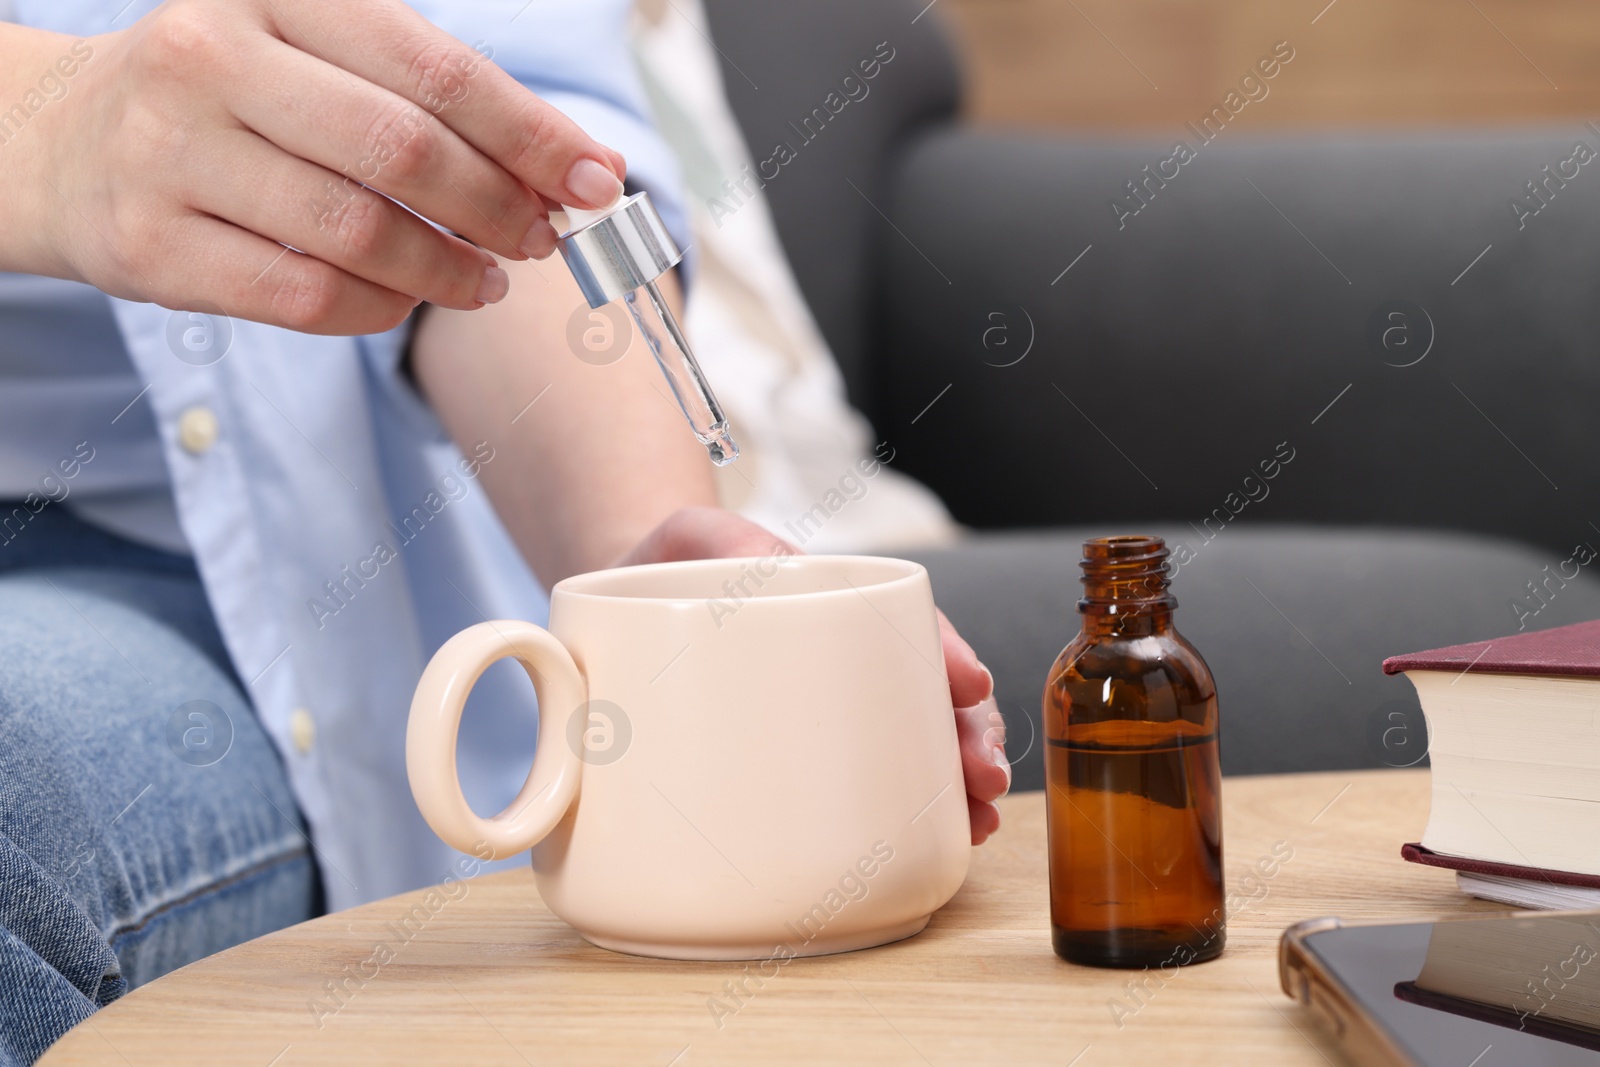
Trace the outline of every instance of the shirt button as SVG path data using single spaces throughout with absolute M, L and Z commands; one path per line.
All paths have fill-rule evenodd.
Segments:
M 193 455 L 199 455 L 209 450 L 217 440 L 219 429 L 217 418 L 211 409 L 203 406 L 195 406 L 182 411 L 178 421 L 178 439 L 183 449 Z
M 316 731 L 315 720 L 306 708 L 297 708 L 290 715 L 289 724 L 291 740 L 297 752 L 302 755 L 308 755 L 314 745 Z

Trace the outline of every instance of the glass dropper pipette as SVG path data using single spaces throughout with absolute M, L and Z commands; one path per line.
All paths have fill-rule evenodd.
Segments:
M 683 258 L 646 194 L 642 190 L 601 211 L 566 210 L 573 228 L 557 244 L 591 309 L 622 299 L 669 384 L 676 402 L 714 464 L 722 467 L 738 458 L 739 451 L 729 432 L 728 422 L 673 314 L 655 281 Z

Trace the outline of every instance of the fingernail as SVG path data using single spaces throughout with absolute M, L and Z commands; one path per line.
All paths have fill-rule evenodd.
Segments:
M 497 266 L 487 268 L 481 281 L 475 299 L 482 304 L 493 304 L 502 300 L 509 292 L 509 276 L 505 270 Z
M 600 162 L 588 158 L 577 161 L 568 172 L 566 183 L 569 191 L 579 203 L 574 206 L 584 206 L 592 208 L 606 208 L 622 194 L 623 186 L 612 171 Z
M 979 666 L 983 673 L 986 679 L 986 689 L 983 699 L 987 699 L 993 695 L 995 685 L 993 676 L 987 667 L 980 663 Z
M 1007 793 L 1012 785 L 1012 769 L 1004 748 L 998 744 L 991 748 L 991 758 L 996 765 L 1005 771 L 1007 780 L 1006 785 Z
M 547 219 L 541 218 L 534 222 L 518 247 L 521 252 L 533 259 L 540 260 L 546 258 L 554 251 L 558 236 L 552 224 Z

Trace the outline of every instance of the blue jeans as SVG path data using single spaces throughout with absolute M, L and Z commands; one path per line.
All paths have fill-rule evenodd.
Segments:
M 231 668 L 192 562 L 133 544 L 89 526 L 52 503 L 21 527 L 0 533 L 0 1067 L 28 1065 L 65 1031 L 129 989 L 198 958 L 320 913 L 321 894 L 307 836 L 280 762 Z

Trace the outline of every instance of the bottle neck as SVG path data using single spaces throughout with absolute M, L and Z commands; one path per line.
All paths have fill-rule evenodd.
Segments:
M 1142 613 L 1135 613 L 1096 615 L 1084 614 L 1083 631 L 1086 636 L 1093 638 L 1124 638 L 1158 636 L 1169 633 L 1173 630 L 1172 611 L 1168 608 Z
M 1078 602 L 1085 635 L 1092 637 L 1131 637 L 1154 636 L 1170 632 L 1176 600 L 1169 591 L 1166 567 L 1169 552 L 1161 538 L 1141 535 L 1100 538 L 1085 541 L 1081 564 L 1084 595 Z

